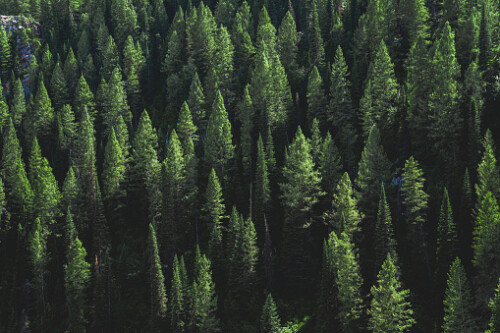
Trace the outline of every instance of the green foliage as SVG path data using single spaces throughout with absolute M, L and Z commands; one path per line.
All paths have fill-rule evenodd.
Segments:
M 489 329 L 485 332 L 489 333 L 492 333 L 496 331 L 497 331 L 500 326 L 500 314 L 499 316 L 500 308 L 500 287 L 496 287 L 494 298 L 490 300 L 489 305 L 492 314 L 491 317 L 489 324 Z
M 386 259 L 382 266 L 377 278 L 377 284 L 371 288 L 371 294 L 372 298 L 370 307 L 367 311 L 369 318 L 369 328 L 374 332 L 406 332 L 415 324 L 412 307 L 408 300 L 409 290 L 403 289 L 399 280 L 399 276 L 398 269 L 389 253 Z
M 326 112 L 326 103 L 327 101 L 325 92 L 323 86 L 323 81 L 321 77 L 317 67 L 315 65 L 311 71 L 309 75 L 308 83 L 307 88 L 307 93 L 308 109 L 307 118 L 310 125 L 312 124 L 313 119 L 317 119 L 320 123 L 324 124 L 327 117 Z
M 474 299 L 468 281 L 465 270 L 458 256 L 453 262 L 449 270 L 447 287 L 446 289 L 444 303 L 444 321 L 442 327 L 444 332 L 448 333 L 455 332 L 477 332 L 478 330 L 473 314 Z
M 222 194 L 222 189 L 214 169 L 212 169 L 208 179 L 208 184 L 205 193 L 205 203 L 202 209 L 206 216 L 207 224 L 207 228 L 209 236 L 208 244 L 209 246 L 209 254 L 212 259 L 218 258 L 222 240 L 221 224 L 224 217 L 225 210 L 224 201 Z
M 164 281 L 158 248 L 155 229 L 153 225 L 149 223 L 149 230 L 148 247 L 149 251 L 148 255 L 149 265 L 149 280 L 151 300 L 150 315 L 150 329 L 154 331 L 159 331 L 163 321 L 167 314 L 167 299 Z
M 339 182 L 333 195 L 332 206 L 332 215 L 328 214 L 326 217 L 330 227 L 339 232 L 344 232 L 352 238 L 357 233 L 361 230 L 359 225 L 364 216 L 358 209 L 358 201 L 349 176 L 347 172 L 345 172 Z
M 281 320 L 277 311 L 277 307 L 276 306 L 273 298 L 271 294 L 267 294 L 266 300 L 262 309 L 260 320 L 260 333 L 279 333 L 281 330 Z
M 375 228 L 375 266 L 377 270 L 381 267 L 389 253 L 394 262 L 397 262 L 397 246 L 393 229 L 391 212 L 387 201 L 384 184 L 382 184 L 379 201 L 377 218 Z
M 185 290 L 184 289 L 186 286 L 183 285 L 181 278 L 181 273 L 178 259 L 176 254 L 173 263 L 173 269 L 171 283 L 171 288 L 168 305 L 169 317 L 171 332 L 179 333 L 180 332 L 184 332 L 186 327 L 186 318 L 185 307 L 186 305 L 184 297 Z
M 13 96 L 11 106 L 11 113 L 14 124 L 17 128 L 19 126 L 26 112 L 26 103 L 24 91 L 21 79 L 17 79 L 14 83 Z

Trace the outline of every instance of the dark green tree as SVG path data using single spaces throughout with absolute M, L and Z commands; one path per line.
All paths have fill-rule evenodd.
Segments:
M 374 246 L 375 250 L 375 266 L 377 271 L 379 270 L 388 254 L 390 254 L 396 264 L 397 262 L 397 244 L 395 238 L 392 222 L 391 212 L 387 200 L 384 185 L 382 184 L 378 209 L 378 213 L 375 228 L 375 242 Z
M 186 290 L 181 277 L 181 270 L 179 266 L 179 262 L 176 254 L 173 261 L 173 269 L 171 283 L 171 289 L 169 298 L 168 302 L 168 306 L 170 326 L 171 332 L 178 333 L 185 332 L 186 328 L 186 319 L 185 315 L 186 305 L 186 301 L 184 297 Z
M 222 194 L 222 189 L 214 169 L 212 169 L 208 178 L 208 182 L 205 194 L 205 204 L 202 209 L 205 214 L 207 223 L 207 229 L 209 237 L 208 241 L 209 255 L 214 261 L 219 259 L 222 243 L 222 235 L 221 226 L 225 211 L 224 200 Z
M 155 227 L 151 224 L 149 224 L 149 232 L 148 247 L 149 251 L 148 255 L 149 267 L 149 281 L 151 298 L 150 299 L 151 303 L 150 308 L 150 330 L 155 331 L 160 331 L 167 314 L 167 298 L 164 281 L 165 280 L 163 275 L 158 248 Z
M 281 320 L 278 313 L 276 305 L 273 298 L 271 294 L 268 294 L 264 305 L 262 311 L 260 319 L 260 333 L 276 333 L 281 332 Z
M 307 88 L 307 101 L 308 105 L 307 118 L 309 126 L 311 127 L 313 119 L 317 119 L 321 123 L 323 127 L 327 118 L 326 106 L 327 104 L 327 96 L 324 90 L 323 85 L 323 81 L 317 67 L 315 65 L 311 71 L 309 75 L 308 83 Z

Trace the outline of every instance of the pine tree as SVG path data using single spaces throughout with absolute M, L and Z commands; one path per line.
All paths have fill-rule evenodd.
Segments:
M 384 185 L 382 184 L 378 209 L 378 213 L 375 228 L 375 266 L 377 271 L 379 270 L 389 253 L 394 262 L 397 262 L 397 246 L 394 233 L 390 208 L 387 202 Z
M 354 157 L 353 146 L 356 139 L 356 134 L 353 126 L 355 121 L 355 117 L 354 108 L 352 104 L 350 88 L 350 83 L 348 79 L 348 68 L 341 47 L 338 46 L 331 69 L 330 82 L 330 98 L 327 112 L 327 119 L 328 123 L 338 135 L 340 147 L 343 153 L 346 168 L 347 167 L 354 167 L 353 163 Z
M 76 59 L 72 48 L 70 46 L 67 56 L 65 60 L 63 69 L 68 91 L 70 97 L 74 97 L 75 88 L 77 84 L 78 78 L 80 73 L 79 72 L 78 63 Z
M 434 74 L 431 81 L 432 85 L 432 91 L 429 96 L 428 108 L 429 120 L 429 135 L 437 152 L 443 161 L 455 161 L 457 152 L 457 141 L 460 133 L 462 122 L 462 118 L 459 111 L 458 104 L 459 98 L 458 79 L 460 76 L 460 67 L 455 56 L 455 47 L 454 36 L 451 30 L 449 23 L 446 22 L 440 37 L 437 41 L 435 46 L 435 50 L 431 65 Z
M 25 124 L 26 130 L 31 139 L 35 136 L 42 137 L 47 137 L 50 135 L 54 125 L 55 115 L 51 102 L 43 81 L 40 81 L 37 93 L 34 99 L 33 104 L 30 108 Z
M 192 297 L 191 320 L 190 325 L 193 330 L 200 332 L 212 333 L 221 331 L 219 320 L 217 317 L 217 297 L 215 291 L 215 286 L 212 280 L 211 262 L 205 255 L 201 255 L 197 260 L 195 264 L 197 268 L 194 282 L 192 288 Z
M 453 213 L 449 198 L 447 189 L 445 187 L 444 191 L 439 218 L 438 227 L 437 229 L 438 233 L 436 255 L 436 270 L 435 272 L 438 285 L 440 285 L 444 288 L 445 275 L 448 269 L 457 255 L 458 243 L 457 245 L 458 239 L 453 217 Z
M 313 119 L 317 119 L 321 124 L 325 124 L 327 116 L 326 111 L 326 105 L 327 101 L 325 92 L 323 88 L 323 81 L 321 77 L 317 67 L 315 65 L 311 71 L 309 75 L 307 90 L 307 102 L 308 104 L 307 119 L 310 127 L 311 126 Z
M 478 282 L 478 287 L 476 292 L 477 298 L 481 305 L 486 305 L 491 292 L 494 288 L 497 281 L 496 277 L 500 275 L 500 269 L 499 252 L 496 245 L 498 242 L 498 236 L 500 233 L 500 213 L 497 201 L 491 192 L 487 192 L 481 203 L 478 205 L 473 233 L 474 237 L 472 246 L 474 255 L 473 260 L 473 264 L 477 273 L 476 277 Z
M 112 0 L 110 3 L 110 9 L 113 26 L 114 35 L 117 41 L 118 45 L 123 45 L 129 35 L 134 35 L 134 33 L 137 28 L 137 14 L 131 2 L 124 0 Z
M 65 77 L 59 63 L 59 61 L 54 68 L 51 79 L 50 86 L 50 91 L 52 98 L 54 101 L 54 109 L 59 112 L 63 105 L 69 103 L 69 94 Z
M 40 218 L 41 222 L 46 225 L 55 223 L 55 219 L 59 216 L 58 207 L 61 196 L 57 182 L 52 172 L 52 170 L 46 158 L 43 157 L 41 151 L 38 141 L 35 136 L 33 142 L 29 162 L 29 177 L 33 193 L 33 211 L 34 215 Z M 51 230 L 46 230 L 47 234 L 51 232 Z
M 499 281 L 499 286 L 496 288 L 494 298 L 490 299 L 489 306 L 492 314 L 491 317 L 489 324 L 489 329 L 485 332 L 490 333 L 492 333 L 498 331 L 500 324 L 500 283 Z
M 377 199 L 380 193 L 381 184 L 390 182 L 390 171 L 391 163 L 388 158 L 381 143 L 380 133 L 378 129 L 377 125 L 373 125 L 370 130 L 366 143 L 361 155 L 361 159 L 358 166 L 358 176 L 356 182 L 360 190 L 360 205 L 368 219 L 375 220 L 377 207 L 376 206 Z
M 260 319 L 260 333 L 276 333 L 281 332 L 281 320 L 277 311 L 277 307 L 276 306 L 273 298 L 271 294 L 268 294 L 264 305 L 262 311 Z
M 108 219 L 111 221 L 117 217 L 117 215 L 119 220 L 120 211 L 125 203 L 124 200 L 126 195 L 125 190 L 125 178 L 126 168 L 125 159 L 118 141 L 116 137 L 114 129 L 112 129 L 105 147 L 103 168 L 102 172 L 103 196 L 108 212 Z
M 165 161 L 163 163 L 164 176 L 163 179 L 163 194 L 164 224 L 160 234 L 160 242 L 161 246 L 165 245 L 170 249 L 174 249 L 179 245 L 183 243 L 184 237 L 182 237 L 186 232 L 189 221 L 183 220 L 183 201 L 186 193 L 185 174 L 186 172 L 182 146 L 175 130 L 172 130 L 167 148 Z
M 207 123 L 206 108 L 205 101 L 205 97 L 202 85 L 197 72 L 195 72 L 190 88 L 189 95 L 187 101 L 188 105 L 193 117 L 193 121 L 195 125 L 201 133 L 204 133 Z
M 37 218 L 34 223 L 29 247 L 30 251 L 30 262 L 33 275 L 33 279 L 31 285 L 34 295 L 36 307 L 36 318 L 41 322 L 37 323 L 34 323 L 37 328 L 43 331 L 46 326 L 45 322 L 48 304 L 46 298 L 46 291 L 47 283 L 46 278 L 48 271 L 47 267 L 49 260 L 46 241 L 47 234 L 42 225 L 39 218 Z
M 281 62 L 283 64 L 286 73 L 294 90 L 298 89 L 299 80 L 301 79 L 301 73 L 297 59 L 298 57 L 298 45 L 300 38 L 297 32 L 297 29 L 295 21 L 290 11 L 287 11 L 280 24 L 277 37 L 277 49 L 279 53 Z
M 132 116 L 127 100 L 127 96 L 125 90 L 125 86 L 119 69 L 117 66 L 112 72 L 107 91 L 103 107 L 102 122 L 104 126 L 103 136 L 108 137 L 111 131 L 111 130 L 117 123 L 118 118 L 121 114 L 125 123 L 131 124 Z
M 76 113 L 77 117 L 81 117 L 84 107 L 87 107 L 88 112 L 92 119 L 95 119 L 96 115 L 95 105 L 94 100 L 94 96 L 84 76 L 81 75 L 75 89 L 75 96 L 73 105 Z
M 221 224 L 224 217 L 225 210 L 224 201 L 222 194 L 222 189 L 214 169 L 212 169 L 209 176 L 207 187 L 205 193 L 205 204 L 202 209 L 205 214 L 207 222 L 207 229 L 209 237 L 208 243 L 209 255 L 212 260 L 218 260 L 220 254 L 222 243 L 222 237 Z
M 394 68 L 385 43 L 381 41 L 372 63 L 370 64 L 364 92 L 360 102 L 360 111 L 364 135 L 367 136 L 373 124 L 378 124 L 379 128 L 384 132 L 393 124 L 396 116 L 398 103 L 398 84 L 395 77 Z
M 306 287 L 307 277 L 311 268 L 308 264 L 310 255 L 308 248 L 308 239 L 307 226 L 313 221 L 313 208 L 323 194 L 320 187 L 321 179 L 320 173 L 316 170 L 311 154 L 311 148 L 309 143 L 299 126 L 297 130 L 294 141 L 288 148 L 284 165 L 282 170 L 283 182 L 279 184 L 282 193 L 281 197 L 285 212 L 285 219 L 283 229 L 283 248 L 282 252 L 283 256 L 282 261 L 285 275 L 287 275 L 290 289 L 296 291 Z
M 498 169 L 497 160 L 495 154 L 495 146 L 491 131 L 487 130 L 484 137 L 483 146 L 484 149 L 482 158 L 477 168 L 478 178 L 477 184 L 475 186 L 478 206 L 485 197 L 487 192 L 493 193 L 496 198 L 500 198 L 500 173 Z
M 309 65 L 317 65 L 323 71 L 325 64 L 325 59 L 324 44 L 321 31 L 319 19 L 318 6 L 316 5 L 320 2 L 312 1 L 312 7 L 309 12 L 308 16 L 309 58 Z
M 444 302 L 444 319 L 442 327 L 444 333 L 461 332 L 465 332 L 470 333 L 478 331 L 473 313 L 474 299 L 468 281 L 465 270 L 458 256 L 451 265 L 448 275 L 448 279 Z
M 179 113 L 176 129 L 179 138 L 183 146 L 185 151 L 187 147 L 188 138 L 194 142 L 198 141 L 198 135 L 196 134 L 198 129 L 193 121 L 192 114 L 189 107 L 187 102 L 184 102 Z
M 24 116 L 26 112 L 26 103 L 23 85 L 22 86 L 22 81 L 18 78 L 14 83 L 13 94 L 12 101 L 10 109 L 13 121 L 15 126 L 19 127 Z
M 178 259 L 176 254 L 173 261 L 173 268 L 171 284 L 171 289 L 170 293 L 168 306 L 170 325 L 171 332 L 176 333 L 184 332 L 186 328 L 185 317 L 185 307 L 186 305 L 184 297 L 185 292 L 181 277 L 181 273 Z
M 6 196 L 11 199 L 8 202 L 8 210 L 13 214 L 20 214 L 19 221 L 25 224 L 24 218 L 30 211 L 33 200 L 33 194 L 32 189 L 27 177 L 23 160 L 22 159 L 22 152 L 12 120 L 10 120 L 3 133 L 2 167 L 2 171 L 4 175 L 5 183 Z
M 231 104 L 233 98 L 231 90 L 233 85 L 234 59 L 234 46 L 231 40 L 230 35 L 226 27 L 222 26 L 217 30 L 215 37 L 215 43 L 210 66 L 214 71 L 221 94 L 226 103 Z
M 103 44 L 103 49 L 100 50 L 100 56 L 102 60 L 102 66 L 100 70 L 101 77 L 105 80 L 108 81 L 114 69 L 118 66 L 119 62 L 118 52 L 117 47 L 113 38 L 110 34 L 106 40 L 104 46 Z
M 342 175 L 342 160 L 338 150 L 329 132 L 327 132 L 325 139 L 322 144 L 321 149 L 319 156 L 318 167 L 321 174 L 323 189 L 328 195 L 326 196 L 331 197 L 336 185 L 339 181 Z
M 76 237 L 70 244 L 66 257 L 66 263 L 64 266 L 64 276 L 66 303 L 69 317 L 69 329 L 72 332 L 85 332 L 85 328 L 87 321 L 86 315 L 87 309 L 87 288 L 89 284 L 91 275 L 90 269 L 90 265 L 85 259 L 87 253 L 78 237 Z
M 377 278 L 377 285 L 371 287 L 371 293 L 372 299 L 370 307 L 367 311 L 369 316 L 369 328 L 374 332 L 407 332 L 415 323 L 413 316 L 413 311 L 408 299 L 410 291 L 402 288 L 401 282 L 399 280 L 399 276 L 398 269 L 389 253 L 386 259 L 382 266 Z
M 158 160 L 157 152 L 158 142 L 157 136 L 153 128 L 147 111 L 145 110 L 140 117 L 139 121 L 132 144 L 132 151 L 130 159 L 130 171 L 129 182 L 131 194 L 136 201 L 138 206 L 138 217 L 147 216 L 149 221 L 159 221 L 161 213 L 161 193 L 158 179 L 159 180 L 161 176 L 161 166 Z
M 162 270 L 158 248 L 155 229 L 153 225 L 149 223 L 149 240 L 148 238 L 149 246 L 149 281 L 151 297 L 150 316 L 150 329 L 153 331 L 160 331 L 163 322 L 167 313 L 167 299 Z
M 228 178 L 227 173 L 234 155 L 234 150 L 235 148 L 232 142 L 231 124 L 229 121 L 228 116 L 221 93 L 218 92 L 212 108 L 212 110 L 207 127 L 207 133 L 204 142 L 204 155 L 207 166 L 216 170 L 218 175 L 221 177 Z
M 2 26 L 0 29 L 0 71 L 3 75 L 7 75 L 9 72 L 11 68 L 12 53 L 11 50 L 7 35 L 5 29 L 2 24 Z
M 76 136 L 76 127 L 75 116 L 73 110 L 69 104 L 65 104 L 57 115 L 58 132 L 59 138 L 59 143 L 62 150 L 67 150 L 71 147 Z
M 231 35 L 235 48 L 235 68 L 243 73 L 239 83 L 248 82 L 248 71 L 251 66 L 253 57 L 255 53 L 255 48 L 252 41 L 253 31 L 254 29 L 250 9 L 248 2 L 244 0 L 238 9 L 234 18 Z
M 428 20 L 429 22 L 429 11 L 426 6 L 425 1 L 419 0 L 411 0 L 402 2 L 401 7 L 401 16 L 403 19 L 403 23 L 405 31 L 408 41 L 408 45 L 413 45 L 418 38 L 427 38 L 429 33 Z
M 323 268 L 321 284 L 321 291 L 318 312 L 318 331 L 323 332 L 331 332 L 336 330 L 347 331 L 357 331 L 360 327 L 360 320 L 362 313 L 362 304 L 361 291 L 362 279 L 360 273 L 360 268 L 354 246 L 348 234 L 343 232 L 338 236 L 335 232 L 331 232 L 328 239 L 324 242 L 323 255 Z
M 257 143 L 257 155 L 255 175 L 255 180 L 252 213 L 256 222 L 256 228 L 261 244 L 264 237 L 265 227 L 265 223 L 270 206 L 271 194 L 269 174 L 266 154 L 262 137 L 260 134 Z
M 139 43 L 135 44 L 132 36 L 128 36 L 124 46 L 124 72 L 126 79 L 126 89 L 129 103 L 133 114 L 135 115 L 139 115 L 143 108 L 143 101 L 142 101 L 140 81 L 145 65 L 145 59 L 142 53 L 142 50 Z
M 75 215 L 78 209 L 77 204 L 78 204 L 77 200 L 80 193 L 80 188 L 77 182 L 76 176 L 74 170 L 71 165 L 67 172 L 62 188 L 62 197 L 61 204 L 64 211 L 70 208 Z
M 360 229 L 359 225 L 364 216 L 358 209 L 358 201 L 349 176 L 347 172 L 345 172 L 339 182 L 333 195 L 332 208 L 332 212 L 327 220 L 331 228 L 339 232 L 344 232 L 350 236 L 351 238 L 355 236 Z
M 240 138 L 241 160 L 245 176 L 250 176 L 253 163 L 252 162 L 253 148 L 252 150 L 253 137 L 252 137 L 254 122 L 254 117 L 255 111 L 250 94 L 250 87 L 248 83 L 244 88 L 243 97 L 238 106 L 237 110 L 239 119 L 241 124 L 240 133 Z

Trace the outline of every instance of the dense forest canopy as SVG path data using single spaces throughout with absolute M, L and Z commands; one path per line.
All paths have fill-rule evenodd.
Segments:
M 295 332 L 500 332 L 500 174 L 496 141 L 500 140 L 500 2 L 494 0 L 61 0 L 0 0 L 0 75 L 3 92 L 0 99 L 0 332 L 258 332 L 262 333 Z

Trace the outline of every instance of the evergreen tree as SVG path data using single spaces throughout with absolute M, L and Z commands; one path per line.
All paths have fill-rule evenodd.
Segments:
M 238 9 L 234 18 L 231 35 L 235 48 L 235 67 L 237 71 L 242 72 L 242 76 L 239 82 L 248 82 L 248 71 L 251 66 L 253 57 L 255 53 L 255 48 L 252 41 L 253 31 L 254 29 L 250 9 L 248 2 L 244 0 Z
M 188 139 L 194 142 L 198 141 L 198 135 L 196 134 L 198 129 L 193 121 L 192 114 L 189 107 L 187 102 L 184 102 L 179 113 L 178 121 L 177 122 L 176 129 L 179 138 L 183 146 L 186 151 Z
M 63 105 L 69 103 L 69 94 L 65 77 L 59 63 L 59 61 L 54 68 L 51 79 L 50 86 L 50 90 L 52 98 L 54 101 L 54 107 L 56 111 L 59 111 Z
M 428 107 L 429 121 L 429 135 L 438 154 L 444 162 L 450 161 L 455 162 L 458 151 L 457 142 L 462 123 L 462 118 L 459 111 L 458 104 L 459 98 L 458 79 L 460 76 L 460 67 L 455 56 L 455 47 L 454 36 L 451 30 L 449 23 L 446 22 L 440 37 L 436 42 L 434 55 L 431 63 L 433 74 L 431 82 L 432 86 L 432 90 L 429 96 Z
M 253 201 L 254 203 L 252 213 L 256 222 L 256 229 L 260 240 L 263 240 L 265 228 L 265 223 L 270 206 L 271 194 L 269 175 L 266 153 L 264 147 L 262 136 L 259 135 L 259 138 L 257 142 L 257 154 L 254 191 Z
M 8 210 L 13 214 L 20 214 L 18 222 L 25 224 L 24 218 L 29 214 L 33 200 L 33 194 L 32 189 L 27 177 L 23 160 L 22 159 L 22 152 L 12 120 L 10 120 L 3 133 L 2 167 L 2 171 L 5 176 L 5 188 L 7 196 L 10 200 L 8 202 Z
M 67 85 L 68 92 L 70 97 L 73 97 L 77 83 L 80 72 L 79 73 L 78 63 L 76 59 L 72 48 L 70 46 L 66 59 L 65 59 L 63 71 L 64 71 L 64 75 Z
M 460 259 L 457 257 L 451 265 L 448 275 L 448 279 L 444 302 L 444 321 L 442 327 L 444 332 L 470 332 L 470 333 L 478 331 L 475 320 L 473 316 L 473 309 L 474 301 L 468 281 L 465 270 L 461 263 Z
M 184 332 L 186 328 L 185 317 L 185 307 L 186 305 L 184 297 L 185 292 L 181 277 L 181 273 L 178 259 L 176 254 L 173 261 L 173 268 L 171 284 L 171 288 L 168 306 L 170 325 L 171 332 L 176 333 Z
M 339 232 L 344 232 L 352 238 L 360 229 L 359 225 L 364 216 L 358 209 L 358 201 L 349 176 L 346 171 L 339 182 L 333 195 L 332 208 L 332 213 L 327 215 L 327 221 L 330 225 L 330 227 Z
M 386 259 L 382 266 L 377 278 L 377 285 L 371 287 L 371 293 L 372 299 L 370 307 L 367 311 L 369 316 L 369 328 L 375 332 L 407 332 L 415 323 L 413 316 L 413 311 L 408 299 L 410 291 L 406 289 L 402 289 L 401 283 L 399 277 L 398 269 L 389 253 Z
M 151 296 L 150 321 L 150 329 L 154 331 L 161 331 L 162 323 L 166 316 L 167 312 L 167 298 L 165 288 L 164 281 L 158 248 L 155 229 L 153 225 L 149 223 L 149 240 L 148 238 L 149 246 L 149 280 Z
M 483 305 L 486 304 L 497 281 L 497 276 L 500 275 L 500 264 L 497 244 L 500 226 L 500 215 L 497 201 L 491 192 L 487 192 L 481 203 L 478 205 L 474 227 L 474 237 L 472 246 L 474 255 L 473 260 L 473 264 L 476 270 L 477 274 L 478 287 L 476 293 L 478 301 Z
M 500 326 L 500 320 L 499 316 L 500 308 L 500 281 L 499 283 L 499 287 L 496 288 L 494 298 L 490 299 L 489 306 L 492 314 L 491 317 L 489 324 L 489 329 L 485 332 L 489 333 L 492 333 L 496 331 L 497 331 Z
M 87 253 L 78 237 L 76 237 L 70 244 L 66 257 L 66 263 L 64 266 L 64 277 L 66 304 L 69 316 L 69 323 L 68 328 L 73 332 L 86 332 L 85 328 L 87 321 L 86 315 L 87 309 L 87 288 L 89 284 L 91 275 L 90 269 L 90 265 L 85 259 Z
M 313 221 L 313 208 L 323 194 L 320 187 L 321 179 L 320 173 L 315 168 L 312 158 L 310 145 L 299 127 L 296 133 L 293 143 L 289 146 L 284 166 L 282 172 L 284 182 L 279 184 L 282 193 L 281 197 L 285 211 L 285 219 L 283 229 L 283 256 L 282 260 L 284 272 L 288 278 L 291 290 L 299 290 L 300 287 L 304 288 L 310 268 L 307 263 L 309 259 L 310 254 L 308 250 L 308 235 L 306 227 Z
M 119 45 L 123 45 L 129 35 L 133 35 L 137 27 L 137 14 L 132 3 L 128 1 L 124 0 L 112 0 L 110 3 L 110 9 L 114 35 Z
M 291 12 L 287 11 L 280 24 L 277 37 L 277 49 L 279 53 L 280 59 L 285 69 L 287 75 L 294 90 L 298 89 L 298 83 L 301 78 L 301 74 L 297 60 L 298 56 L 298 46 L 300 38 L 297 32 L 296 24 Z
M 124 54 L 124 72 L 126 79 L 126 89 L 129 103 L 133 114 L 138 116 L 143 107 L 143 103 L 141 93 L 140 81 L 145 65 L 145 59 L 142 53 L 142 50 L 139 43 L 135 44 L 133 38 L 129 35 L 125 43 L 123 52 Z
M 125 203 L 124 201 L 126 194 L 124 185 L 126 169 L 125 159 L 118 141 L 116 137 L 114 129 L 112 129 L 105 147 L 103 169 L 102 174 L 103 194 L 103 198 L 105 201 L 108 213 L 108 219 L 111 221 L 120 219 L 120 211 Z
M 190 325 L 193 330 L 197 332 L 204 332 L 209 333 L 221 331 L 219 320 L 216 315 L 217 311 L 217 297 L 215 291 L 215 286 L 212 280 L 211 261 L 204 255 L 202 255 L 197 258 L 196 265 L 196 274 L 192 289 L 192 297 L 191 320 Z
M 47 235 L 41 223 L 39 217 L 35 221 L 30 241 L 30 262 L 33 275 L 33 279 L 31 283 L 31 286 L 35 295 L 36 313 L 36 317 L 40 322 L 35 324 L 40 330 L 44 330 L 47 310 L 48 306 L 46 298 L 46 291 L 47 283 L 46 278 L 48 271 L 47 267 L 49 259 L 48 257 L 46 239 Z
M 94 96 L 84 76 L 81 75 L 76 86 L 75 91 L 75 96 L 73 105 L 76 113 L 77 117 L 81 117 L 84 107 L 87 107 L 88 112 L 92 119 L 95 119 L 96 115 L 95 105 L 94 100 Z
M 445 275 L 447 270 L 450 266 L 457 255 L 457 243 L 458 239 L 454 221 L 452 209 L 449 198 L 447 189 L 445 187 L 442 202 L 437 231 L 438 231 L 436 258 L 436 277 L 438 285 L 444 286 Z
M 327 132 L 325 139 L 321 146 L 321 150 L 319 156 L 318 167 L 321 174 L 323 189 L 327 194 L 328 192 L 328 197 L 332 197 L 336 184 L 338 184 L 342 174 L 342 159 L 336 146 L 329 132 Z
M 212 169 L 209 176 L 207 187 L 205 193 L 205 204 L 202 209 L 205 214 L 207 222 L 207 229 L 209 237 L 208 243 L 209 255 L 213 260 L 218 260 L 220 254 L 222 243 L 222 237 L 221 224 L 224 217 L 225 210 L 224 201 L 222 194 L 222 189 L 214 169 Z
M 362 281 L 358 259 L 354 246 L 348 233 L 342 232 L 339 237 L 335 232 L 331 232 L 328 239 L 324 242 L 323 255 L 323 268 L 321 284 L 321 294 L 319 302 L 318 315 L 318 330 L 321 332 L 331 332 L 335 330 L 348 331 L 357 331 L 360 327 L 360 320 L 362 313 L 362 306 L 361 289 Z
M 24 116 L 26 112 L 26 103 L 24 90 L 21 79 L 17 79 L 14 83 L 13 94 L 12 101 L 10 109 L 13 121 L 15 126 L 19 127 Z
M 325 92 L 323 88 L 323 81 L 321 77 L 317 67 L 315 65 L 311 71 L 309 75 L 307 90 L 307 100 L 308 104 L 307 119 L 310 127 L 314 118 L 316 118 L 322 124 L 324 124 L 327 117 L 326 112 L 326 96 Z
M 243 167 L 244 175 L 250 176 L 253 163 L 252 162 L 252 154 L 253 150 L 252 147 L 253 139 L 252 135 L 254 123 L 254 114 L 255 112 L 250 94 L 250 86 L 247 84 L 244 89 L 243 97 L 238 106 L 237 110 L 239 119 L 241 124 L 240 133 L 240 138 L 241 160 Z
M 191 85 L 187 101 L 188 105 L 193 117 L 193 122 L 200 132 L 204 133 L 207 124 L 205 104 L 205 97 L 202 85 L 197 72 L 195 72 Z
M 350 88 L 350 82 L 348 79 L 348 68 L 341 47 L 338 46 L 331 69 L 330 84 L 330 96 L 327 119 L 328 123 L 335 131 L 338 135 L 340 147 L 343 153 L 346 168 L 347 167 L 354 167 L 354 158 L 353 146 L 356 140 L 356 132 L 354 128 L 355 118 L 355 110 L 352 104 Z
M 403 24 L 408 41 L 408 45 L 412 46 L 419 37 L 425 39 L 428 37 L 429 31 L 428 33 L 429 28 L 428 24 L 429 18 L 429 11 L 426 5 L 425 1 L 419 0 L 411 0 L 402 2 L 401 7 L 401 16 L 403 20 Z
M 491 131 L 487 130 L 484 137 L 483 146 L 484 149 L 482 158 L 477 168 L 478 178 L 477 184 L 475 186 L 475 190 L 478 204 L 479 206 L 485 197 L 487 192 L 492 192 L 497 199 L 500 195 L 500 175 L 495 154 L 495 146 Z
M 268 294 L 264 305 L 262 311 L 260 319 L 260 333 L 276 333 L 281 332 L 281 320 L 277 311 L 277 307 L 276 306 L 273 298 L 271 294 Z
M 43 81 L 40 80 L 38 90 L 26 119 L 25 126 L 27 132 L 32 139 L 34 136 L 43 137 L 47 137 L 50 135 L 54 125 L 55 115 L 51 102 Z
M 388 158 L 381 143 L 380 134 L 377 125 L 373 125 L 370 131 L 364 148 L 362 152 L 358 168 L 358 176 L 356 182 L 360 190 L 360 206 L 363 208 L 366 218 L 375 220 L 377 208 L 375 204 L 380 193 L 381 184 L 390 182 L 390 171 L 391 163 Z
M 76 136 L 76 130 L 75 116 L 73 110 L 69 104 L 65 104 L 57 115 L 58 130 L 59 142 L 60 146 L 63 150 L 67 150 L 71 147 L 74 140 Z
M 122 79 L 119 68 L 115 68 L 111 75 L 103 107 L 102 122 L 104 126 L 103 136 L 108 137 L 112 128 L 116 126 L 120 114 L 125 122 L 131 124 L 132 116 L 127 101 L 127 96 L 125 90 L 125 85 Z
M 375 264 L 376 270 L 379 270 L 389 253 L 395 264 L 397 261 L 397 246 L 393 230 L 391 212 L 387 200 L 384 185 L 382 184 L 378 209 L 378 213 L 375 228 Z
M 100 54 L 102 61 L 102 65 L 100 71 L 101 77 L 107 81 L 108 81 L 112 73 L 119 63 L 119 54 L 113 36 L 109 35 L 106 40 L 104 46 L 103 44 L 103 49 L 100 49 Z
M 218 92 L 212 108 L 212 110 L 207 127 L 207 133 L 204 142 L 204 155 L 207 166 L 216 170 L 218 175 L 221 177 L 227 178 L 227 172 L 234 155 L 234 146 L 232 142 L 231 124 L 229 121 L 228 116 L 221 93 Z
M 360 111 L 364 135 L 367 136 L 373 124 L 377 124 L 384 133 L 394 122 L 396 116 L 398 103 L 398 84 L 395 77 L 394 68 L 385 43 L 381 41 L 372 63 L 370 64 L 364 92 L 360 102 Z

